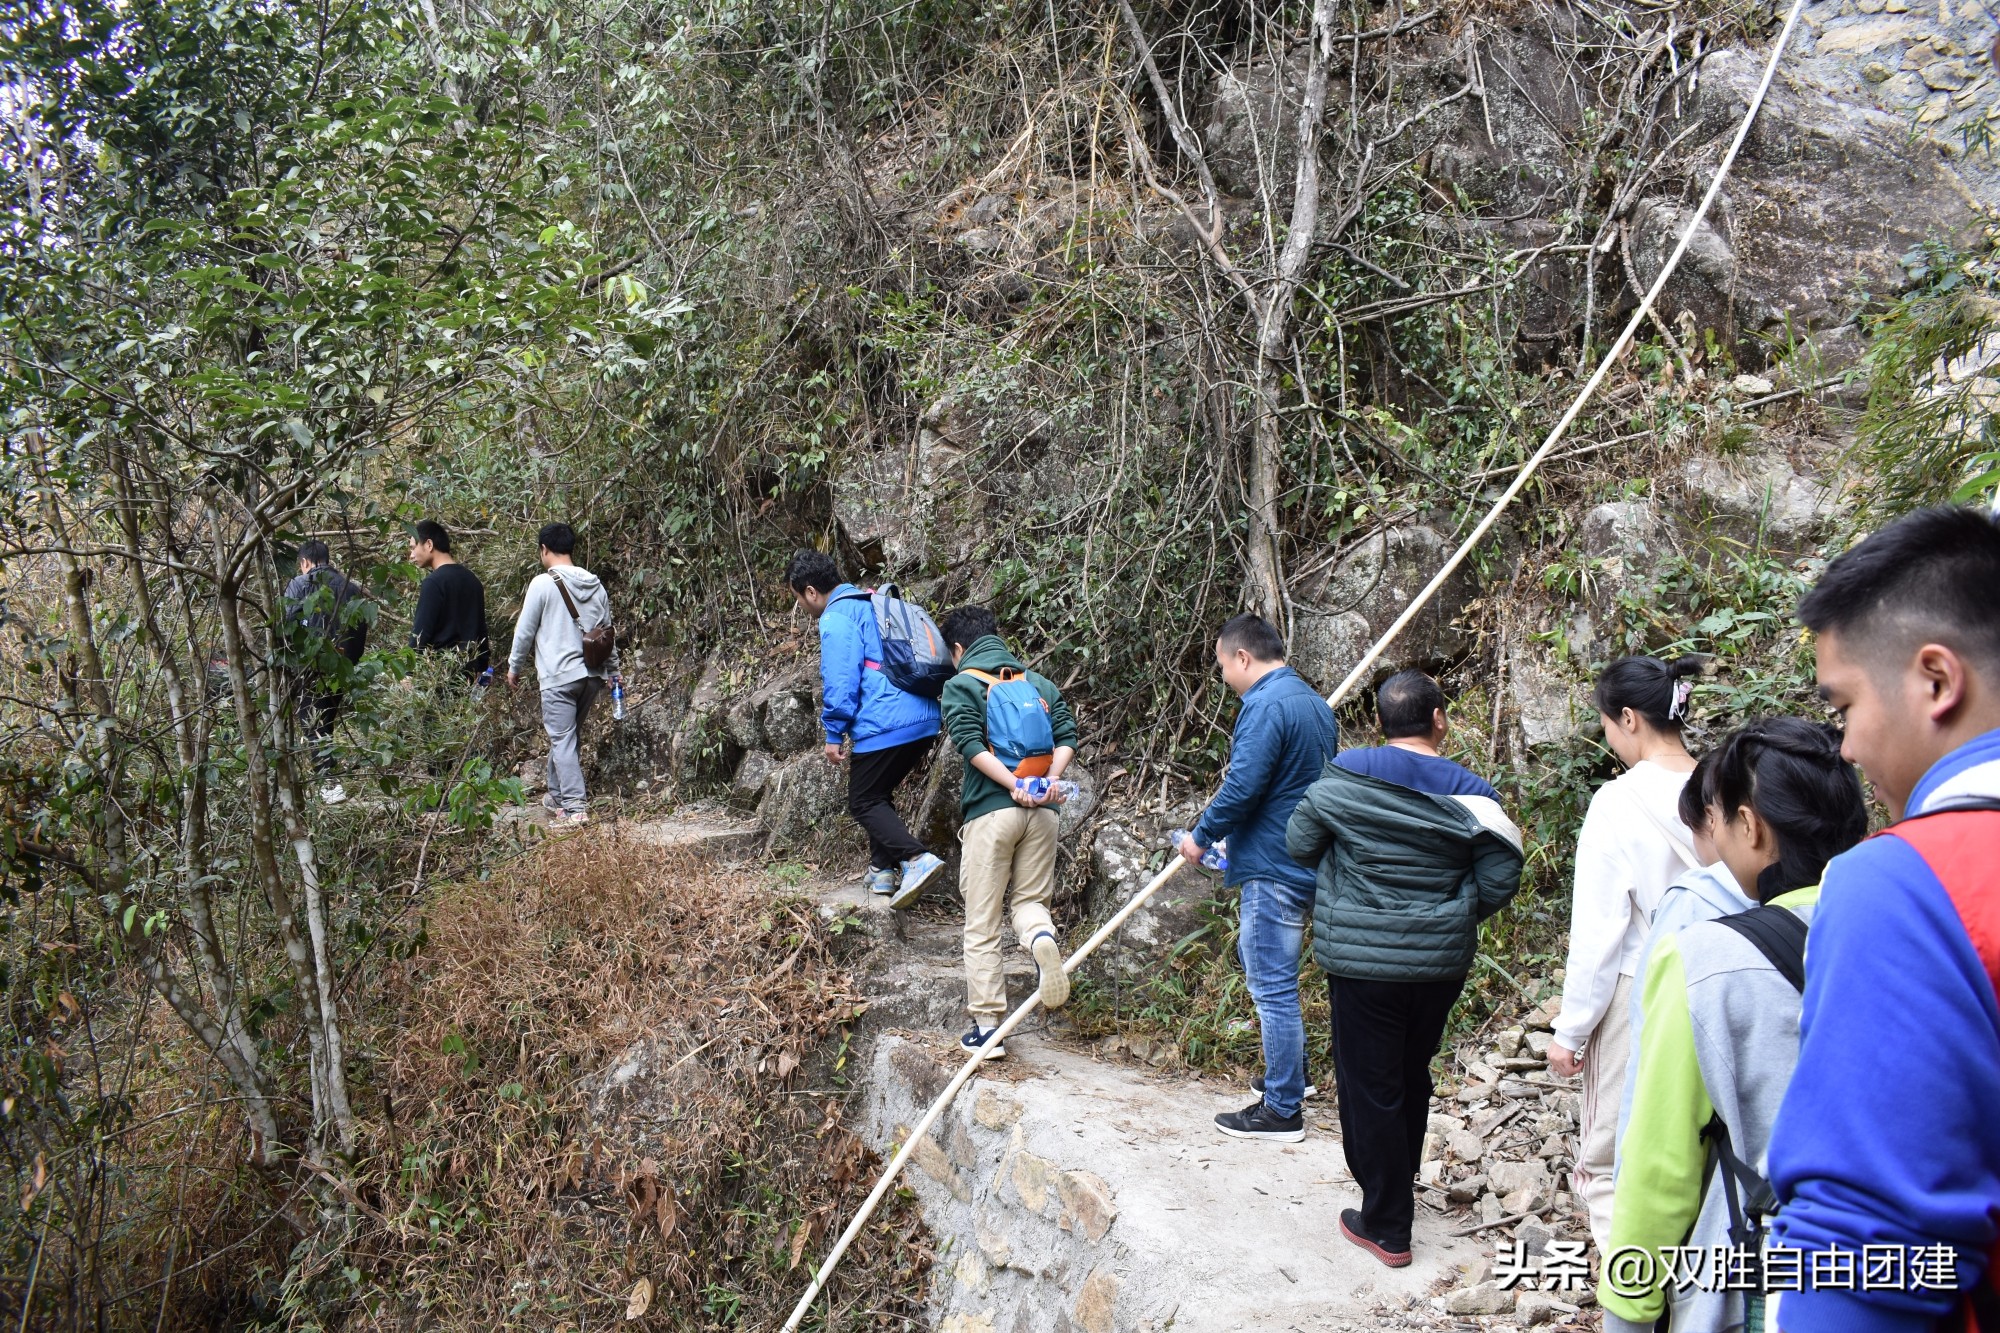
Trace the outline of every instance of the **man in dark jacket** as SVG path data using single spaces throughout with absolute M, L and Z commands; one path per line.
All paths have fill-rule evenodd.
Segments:
M 1254 1086 L 1260 1100 L 1241 1111 L 1216 1116 L 1217 1127 L 1230 1136 L 1292 1142 L 1304 1139 L 1302 1104 L 1306 1089 L 1305 1037 L 1297 984 L 1298 961 L 1313 890 L 1312 872 L 1286 854 L 1285 831 L 1293 809 L 1338 747 L 1338 725 L 1325 699 L 1285 664 L 1285 645 L 1274 627 L 1257 615 L 1240 615 L 1223 625 L 1214 651 L 1224 681 L 1243 701 L 1233 732 L 1229 765 L 1222 787 L 1178 850 L 1194 863 L 1215 843 L 1228 839 L 1225 885 L 1240 886 L 1239 953 L 1261 1028 L 1265 1074 Z
M 416 649 L 456 653 L 461 659 L 463 672 L 469 682 L 476 683 L 489 666 L 490 654 L 483 584 L 468 568 L 453 557 L 450 533 L 437 521 L 423 520 L 415 525 L 407 558 L 427 573 L 421 584 L 412 623 L 411 643 Z
M 1392 1268 L 1410 1264 L 1414 1190 L 1432 1090 L 1429 1067 L 1476 952 L 1479 925 L 1517 893 L 1523 863 L 1522 840 L 1488 783 L 1438 753 L 1447 728 L 1442 691 L 1428 675 L 1408 670 L 1391 677 L 1378 691 L 1378 714 L 1387 745 L 1340 754 L 1311 787 L 1290 820 L 1286 845 L 1299 864 L 1318 867 L 1313 917 L 1314 959 L 1327 974 L 1332 1005 L 1333 1055 L 1345 1157 L 1362 1194 L 1362 1207 L 1341 1212 L 1341 1233 Z
M 321 779 L 320 797 L 325 804 L 338 804 L 348 799 L 343 786 L 335 777 L 331 735 L 344 699 L 339 663 L 327 660 L 327 654 L 336 653 L 350 665 L 358 662 L 365 650 L 368 625 L 365 594 L 330 563 L 330 549 L 324 541 L 315 539 L 302 543 L 297 556 L 297 573 L 283 591 L 287 615 L 305 630 L 299 654 L 295 696 L 301 730 L 312 748 L 314 766 Z

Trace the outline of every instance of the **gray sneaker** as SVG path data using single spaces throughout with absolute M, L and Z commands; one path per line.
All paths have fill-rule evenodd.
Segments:
M 917 902 L 926 886 L 944 867 L 944 862 L 933 854 L 927 852 L 903 864 L 900 885 L 888 901 L 891 909 L 906 910 Z
M 1038 968 L 1038 990 L 1040 1001 L 1044 1008 L 1053 1010 L 1065 1006 L 1070 994 L 1070 980 L 1063 967 L 1063 957 L 1053 935 L 1045 931 L 1035 936 L 1030 948 Z
M 865 885 L 871 894 L 879 896 L 888 896 L 897 890 L 898 872 L 894 869 L 871 869 L 865 878 Z

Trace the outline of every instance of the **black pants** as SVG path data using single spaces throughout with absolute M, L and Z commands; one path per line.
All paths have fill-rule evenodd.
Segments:
M 345 700 L 340 692 L 325 689 L 318 680 L 306 682 L 300 689 L 298 715 L 301 732 L 311 747 L 314 768 L 322 779 L 330 778 L 335 768 L 332 734 Z
M 912 835 L 891 801 L 896 787 L 928 757 L 937 740 L 934 736 L 899 745 L 850 756 L 848 811 L 868 836 L 873 869 L 892 869 L 926 852 L 924 846 Z
M 1430 1064 L 1466 978 L 1416 982 L 1359 980 L 1328 975 L 1332 1015 L 1332 1045 L 1344 1152 L 1349 1169 L 1362 1191 L 1362 1233 L 1391 1251 L 1409 1249 L 1414 1211 L 1414 1179 L 1420 1165 L 1432 1091 Z

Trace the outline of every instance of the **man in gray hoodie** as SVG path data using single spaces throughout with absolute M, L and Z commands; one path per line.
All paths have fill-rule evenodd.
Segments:
M 611 621 L 608 597 L 598 577 L 572 562 L 576 534 L 569 525 L 557 522 L 543 526 L 538 536 L 540 561 L 545 572 L 535 577 L 528 587 L 510 651 L 507 679 L 509 688 L 515 687 L 532 645 L 535 669 L 541 692 L 543 723 L 550 740 L 545 805 L 555 812 L 555 826 L 587 823 L 587 800 L 578 750 L 579 732 L 593 702 L 603 690 L 605 673 L 617 671 L 617 649 L 603 667 L 592 669 L 584 660 L 582 634 Z

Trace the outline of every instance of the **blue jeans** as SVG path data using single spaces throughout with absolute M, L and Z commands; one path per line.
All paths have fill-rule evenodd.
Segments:
M 1265 879 L 1250 879 L 1241 884 L 1239 954 L 1260 1022 L 1265 1068 L 1265 1104 L 1275 1114 L 1287 1119 L 1300 1113 L 1306 1078 L 1305 1036 L 1298 986 L 1298 970 L 1305 925 L 1314 897 L 1314 890 Z

